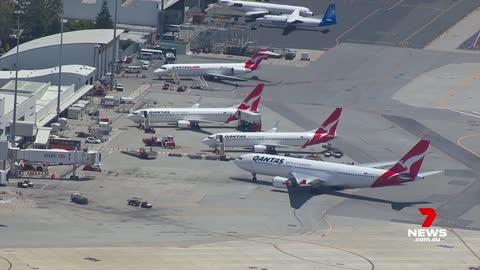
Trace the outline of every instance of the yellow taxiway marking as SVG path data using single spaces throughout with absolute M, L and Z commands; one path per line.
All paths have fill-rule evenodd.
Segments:
M 477 134 L 472 134 L 463 136 L 459 138 L 458 138 L 456 143 L 460 146 L 474 155 L 479 158 L 480 158 L 480 155 L 470 149 L 462 144 L 462 141 L 467 138 L 475 137 L 476 136 L 480 136 L 480 133 L 475 133 Z

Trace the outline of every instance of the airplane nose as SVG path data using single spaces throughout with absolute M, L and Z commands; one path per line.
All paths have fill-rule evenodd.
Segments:
M 207 146 L 212 147 L 213 143 L 213 141 L 211 139 L 207 138 L 206 138 L 202 140 L 202 143 L 206 144 Z
M 137 115 L 133 114 L 128 114 L 127 117 L 128 119 L 134 122 L 138 122 L 138 118 Z

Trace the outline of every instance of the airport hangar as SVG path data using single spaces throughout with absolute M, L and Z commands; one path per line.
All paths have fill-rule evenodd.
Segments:
M 19 63 L 18 86 L 16 139 L 34 137 L 40 128 L 55 119 L 58 89 L 58 71 L 60 40 L 60 35 L 56 34 L 27 42 L 19 45 Z M 96 29 L 68 32 L 64 33 L 63 45 L 61 95 L 60 109 L 63 111 L 75 103 L 93 88 L 93 82 L 109 72 L 113 49 L 118 47 L 113 41 L 113 29 Z M 16 48 L 13 48 L 0 58 L 0 81 L 0 139 L 8 138 L 11 123 L 13 119 L 14 88 Z M 124 32 L 120 28 L 117 32 L 117 37 Z
M 62 65 L 84 65 L 96 68 L 94 79 L 100 78 L 111 70 L 112 53 L 114 46 L 118 51 L 118 43 L 113 42 L 113 29 L 95 29 L 91 30 L 83 30 L 63 33 Z M 19 62 L 18 64 L 19 70 L 31 70 L 46 69 L 59 66 L 60 34 L 55 34 L 30 41 L 19 45 Z M 13 48 L 0 58 L 0 70 L 15 70 L 16 52 L 16 48 Z M 117 29 L 117 41 L 124 30 Z

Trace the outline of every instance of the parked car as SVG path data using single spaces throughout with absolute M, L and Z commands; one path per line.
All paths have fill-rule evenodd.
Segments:
M 145 201 L 141 203 L 141 207 L 144 208 L 152 208 L 152 204 L 148 203 L 145 199 Z
M 95 165 L 85 165 L 83 168 L 84 171 L 92 171 L 101 172 L 101 166 L 97 164 Z
M 142 201 L 142 199 L 140 198 L 134 197 L 132 198 L 127 200 L 127 204 L 133 206 L 137 207 L 141 205 Z
M 164 85 L 163 83 L 162 90 L 169 90 L 170 86 L 170 84 L 169 83 L 165 83 Z
M 77 193 L 76 192 L 71 194 L 71 201 L 78 204 L 88 204 L 88 199 L 84 194 L 78 193 Z
M 17 183 L 17 187 L 22 188 L 28 188 L 28 184 L 23 181 L 21 181 Z
M 124 91 L 124 88 L 122 84 L 115 84 L 114 89 L 117 91 Z
M 86 139 L 86 143 L 99 144 L 101 143 L 101 140 L 99 139 L 97 139 L 93 137 L 87 137 Z

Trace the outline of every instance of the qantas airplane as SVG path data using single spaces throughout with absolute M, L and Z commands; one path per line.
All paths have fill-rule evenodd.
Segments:
M 215 147 L 219 141 L 223 141 L 225 147 L 251 147 L 254 152 L 258 152 L 275 153 L 275 148 L 281 147 L 285 148 L 292 147 L 299 147 L 304 148 L 313 145 L 327 142 L 333 139 L 336 135 L 336 130 L 339 120 L 341 114 L 342 108 L 336 108 L 335 110 L 319 128 L 315 130 L 304 132 L 276 132 L 276 127 L 274 130 L 267 132 L 235 132 L 219 133 L 209 136 L 201 141 L 210 147 Z
M 383 162 L 353 165 L 349 165 L 287 157 L 264 154 L 249 154 L 243 155 L 234 161 L 237 166 L 252 173 L 254 182 L 257 174 L 273 176 L 273 186 L 280 188 L 288 188 L 298 186 L 310 187 L 313 190 L 323 188 L 328 188 L 334 190 L 352 189 L 361 188 L 372 188 L 388 186 L 399 185 L 420 179 L 430 175 L 439 173 L 442 171 L 435 171 L 419 173 L 419 171 L 429 145 L 429 141 L 425 140 L 421 140 L 404 156 L 397 162 Z M 384 167 L 392 165 L 394 166 L 387 170 L 379 168 Z
M 301 11 L 297 9 L 288 15 L 267 15 L 261 18 L 257 18 L 256 21 L 259 26 L 264 26 L 268 27 L 281 28 L 285 29 L 287 31 L 298 29 L 309 30 L 313 30 L 337 24 L 336 23 L 336 15 L 335 4 L 330 4 L 327 9 L 323 17 L 324 18 L 308 18 L 301 16 Z
M 181 77 L 194 77 L 199 76 L 216 79 L 240 81 L 246 81 L 247 79 L 234 76 L 235 75 L 239 75 L 246 74 L 258 69 L 262 60 L 267 59 L 269 55 L 278 55 L 275 53 L 271 52 L 266 49 L 258 49 L 250 59 L 243 63 L 214 63 L 192 64 L 167 64 L 162 66 L 153 72 L 161 78 L 162 76 L 166 76 L 174 72 Z
M 253 89 L 240 105 L 233 106 L 228 108 L 199 108 L 198 102 L 190 108 L 155 108 L 141 109 L 133 112 L 126 117 L 137 124 L 142 124 L 147 119 L 151 123 L 174 123 L 181 128 L 199 128 L 199 123 L 229 123 L 232 121 L 238 120 L 237 112 L 242 111 L 250 111 L 257 112 L 260 103 L 260 99 L 264 88 L 264 84 L 260 83 Z
M 220 0 L 216 3 L 221 6 L 225 6 L 237 10 L 242 11 L 246 11 L 246 16 L 261 16 L 269 14 L 291 14 L 294 10 L 299 10 L 301 15 L 307 17 L 315 15 L 311 10 L 305 7 L 299 6 L 286 5 L 269 3 L 248 1 L 222 0 Z

